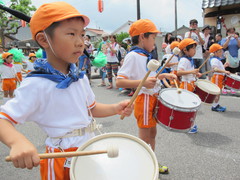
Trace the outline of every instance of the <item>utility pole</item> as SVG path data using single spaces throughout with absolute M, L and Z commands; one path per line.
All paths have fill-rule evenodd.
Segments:
M 177 36 L 177 0 L 175 0 L 175 32 L 176 34 L 175 35 Z
M 137 0 L 137 20 L 141 19 L 140 14 L 140 0 Z

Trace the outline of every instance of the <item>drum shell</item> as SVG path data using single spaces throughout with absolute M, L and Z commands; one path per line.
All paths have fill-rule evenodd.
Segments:
M 196 87 L 194 93 L 198 95 L 202 102 L 212 104 L 214 101 L 217 95 L 211 94 L 207 92 L 204 91 L 197 86 Z
M 230 75 L 226 75 L 225 80 L 225 86 L 232 89 L 239 90 L 240 88 L 240 79 L 238 80 L 234 78 L 234 77 Z
M 156 117 L 158 123 L 169 130 L 171 130 L 181 132 L 188 132 L 193 125 L 196 117 L 197 111 L 197 109 L 188 109 L 186 110 L 180 109 L 176 107 L 171 107 L 167 106 L 163 101 L 162 103 L 160 99 L 158 102 L 159 104 L 159 108 Z

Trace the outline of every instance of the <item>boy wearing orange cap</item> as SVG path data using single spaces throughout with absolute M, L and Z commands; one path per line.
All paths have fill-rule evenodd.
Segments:
M 199 69 L 195 69 L 194 64 L 193 58 L 191 58 L 195 55 L 196 51 L 196 42 L 190 38 L 186 38 L 180 42 L 178 46 L 181 51 L 182 55 L 178 64 L 177 73 L 178 76 L 181 76 L 181 79 L 180 88 L 185 89 L 189 91 L 193 92 L 195 88 L 195 84 L 194 83 L 196 80 L 196 76 L 199 77 L 201 76 L 201 73 L 199 73 Z M 193 126 L 189 132 L 190 133 L 196 133 L 197 131 L 197 125 Z
M 217 44 L 212 44 L 209 49 L 210 54 L 211 53 L 214 53 L 214 56 L 210 58 L 210 64 L 211 66 L 214 71 L 213 76 L 211 79 L 212 82 L 218 86 L 221 90 L 223 89 L 223 85 L 225 74 L 230 74 L 230 72 L 225 70 L 226 67 L 228 67 L 229 63 L 227 62 L 226 61 L 224 65 L 221 60 L 222 60 L 223 48 L 221 45 Z M 219 105 L 219 103 L 220 95 L 217 95 L 212 106 L 212 111 L 220 112 L 224 112 L 226 111 L 226 107 L 223 107 Z
M 132 38 L 133 45 L 129 53 L 125 56 L 123 64 L 118 73 L 116 84 L 118 87 L 127 88 L 137 88 L 141 81 L 144 77 L 148 70 L 147 67 L 148 62 L 152 59 L 151 52 L 154 47 L 156 37 L 159 32 L 153 22 L 147 19 L 140 19 L 132 24 L 129 30 L 129 33 Z M 160 86 L 155 86 L 158 80 L 155 78 L 156 72 L 152 71 L 149 76 L 146 80 L 135 101 L 134 109 L 134 113 L 139 129 L 139 137 L 143 140 L 148 144 L 150 144 L 153 150 L 155 149 L 155 139 L 157 131 L 156 126 L 156 120 L 153 113 L 156 105 L 157 99 L 157 95 L 160 89 Z M 167 74 L 160 74 L 157 79 L 164 79 L 162 78 L 172 79 L 172 78 L 176 79 L 176 76 L 171 74 L 165 73 Z M 168 168 L 160 166 L 160 172 L 164 173 L 168 172 Z
M 89 18 L 81 14 L 72 6 L 64 2 L 55 2 L 42 5 L 35 13 L 31 19 L 30 24 L 33 39 L 46 51 L 48 59 L 36 59 L 35 66 L 36 71 L 31 72 L 23 81 L 21 85 L 17 90 L 16 95 L 13 100 L 1 107 L 0 119 L 1 123 L 0 130 L 0 140 L 11 148 L 10 155 L 15 167 L 20 168 L 26 168 L 30 169 L 39 165 L 40 161 L 36 148 L 30 141 L 14 128 L 14 124 L 21 124 L 27 121 L 34 121 L 47 133 L 48 137 L 45 141 L 47 152 L 74 151 L 80 146 L 94 136 L 94 130 L 97 128 L 93 117 L 105 117 L 117 114 L 130 115 L 132 111 L 132 107 L 126 108 L 130 101 L 125 101 L 115 104 L 105 104 L 97 103 L 86 76 L 77 70 L 75 64 L 78 60 L 78 57 L 82 55 L 84 48 L 84 28 L 89 22 Z M 57 179 L 65 180 L 69 179 L 69 159 L 62 158 L 56 159 L 46 159 L 41 161 L 41 173 L 42 179 Z M 24 102 L 24 106 L 19 105 Z
M 29 60 L 27 62 L 27 71 L 28 73 L 35 70 L 34 67 L 34 65 L 33 65 L 35 61 L 37 58 L 36 59 L 36 54 L 34 53 L 30 53 L 29 56 Z
M 2 89 L 4 93 L 4 95 L 3 100 L 5 104 L 11 97 L 12 99 L 14 95 L 14 91 L 16 88 L 16 79 L 15 81 L 16 75 L 16 71 L 12 63 L 13 61 L 13 54 L 6 52 L 2 54 L 2 59 L 4 60 L 3 65 L 0 66 L 0 72 L 2 80 Z
M 166 66 L 171 68 L 171 73 L 177 75 L 177 70 L 179 59 L 179 55 L 174 55 L 173 57 L 168 64 L 168 65 Z M 173 52 L 172 52 L 175 47 L 178 47 L 179 43 L 178 41 L 174 41 L 170 44 L 171 54 L 167 54 L 163 56 L 163 60 L 165 58 L 169 59 L 172 56 Z M 172 87 L 175 87 L 175 85 L 174 81 L 171 80 L 170 83 Z M 176 81 L 179 86 L 179 82 L 180 83 L 178 79 Z

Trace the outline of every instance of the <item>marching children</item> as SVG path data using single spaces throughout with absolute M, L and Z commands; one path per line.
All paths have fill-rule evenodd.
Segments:
M 197 43 L 193 40 L 189 38 L 186 38 L 180 42 L 178 46 L 181 51 L 182 55 L 178 64 L 177 73 L 178 76 L 181 76 L 181 79 L 180 88 L 185 89 L 189 91 L 193 92 L 195 88 L 195 84 L 194 83 L 196 80 L 196 76 L 199 77 L 201 76 L 201 73 L 199 73 L 199 69 L 195 69 L 193 59 L 192 57 L 195 55 L 196 51 L 196 47 Z M 190 133 L 196 133 L 197 131 L 197 125 L 194 125 L 189 132 Z
M 14 124 L 21 124 L 27 121 L 32 121 L 36 123 L 47 133 L 46 146 L 47 152 L 74 151 L 80 146 L 94 136 L 95 121 L 93 121 L 93 117 L 105 117 L 120 114 L 127 116 L 131 114 L 133 107 L 126 108 L 130 101 L 125 101 L 115 104 L 103 104 L 95 102 L 95 96 L 92 91 L 87 78 L 83 73 L 79 72 L 75 64 L 77 63 L 78 57 L 82 55 L 84 48 L 84 28 L 88 25 L 89 21 L 88 17 L 79 13 L 74 7 L 65 2 L 54 2 L 41 5 L 31 19 L 30 24 L 33 39 L 47 52 L 47 59 L 36 59 L 35 66 L 36 71 L 30 73 L 23 81 L 17 90 L 15 99 L 7 102 L 8 103 L 1 107 L 0 119 L 1 123 L 0 130 L 0 140 L 10 148 L 10 156 L 15 167 L 20 168 L 26 168 L 30 169 L 39 165 L 40 161 L 37 150 L 31 142 L 23 135 L 14 128 Z M 49 159 L 41 160 L 41 175 L 43 180 L 48 178 L 65 180 L 69 179 L 69 170 L 68 166 L 64 167 L 66 158 L 59 158 L 55 159 Z
M 27 71 L 28 73 L 35 70 L 34 67 L 34 63 L 37 58 L 35 53 L 30 53 L 29 56 L 29 60 L 27 62 Z
M 155 42 L 156 37 L 159 32 L 153 22 L 147 19 L 140 19 L 132 24 L 129 30 L 129 33 L 132 38 L 133 47 L 132 47 L 130 52 L 125 57 L 123 65 L 118 72 L 116 83 L 118 87 L 125 88 L 137 88 L 141 81 L 144 77 L 148 70 L 147 65 L 149 61 L 152 57 L 150 52 L 153 50 Z M 155 86 L 158 78 L 155 78 L 156 72 L 151 72 L 149 76 L 143 86 L 135 101 L 134 113 L 139 129 L 139 137 L 143 140 L 148 144 L 150 144 L 153 150 L 155 149 L 155 139 L 157 131 L 156 126 L 156 120 L 154 116 L 154 110 L 156 105 L 157 99 L 157 95 L 160 89 L 160 86 Z M 168 78 L 166 79 L 176 79 L 176 76 L 171 74 L 159 74 L 158 79 Z M 167 167 L 160 166 L 160 173 L 167 173 L 168 171 Z
M 216 43 L 212 45 L 211 45 L 209 49 L 210 54 L 211 53 L 214 53 L 214 56 L 210 58 L 210 64 L 212 68 L 214 71 L 213 76 L 211 79 L 211 81 L 215 84 L 222 90 L 223 88 L 223 83 L 225 75 L 226 74 L 230 74 L 230 72 L 225 70 L 225 68 L 229 65 L 227 61 L 224 65 L 222 62 L 223 47 L 220 45 Z M 220 95 L 217 95 L 212 106 L 212 111 L 223 112 L 227 111 L 226 110 L 226 107 L 223 107 L 219 105 L 219 103 Z
M 2 54 L 2 58 L 4 62 L 3 63 L 0 67 L 0 72 L 2 80 L 2 89 L 4 93 L 4 95 L 3 100 L 5 104 L 11 97 L 12 99 L 14 95 L 14 91 L 16 88 L 16 72 L 14 67 L 12 63 L 13 61 L 13 54 L 7 52 Z

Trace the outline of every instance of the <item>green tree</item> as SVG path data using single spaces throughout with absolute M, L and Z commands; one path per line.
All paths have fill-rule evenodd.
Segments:
M 127 44 L 123 42 L 124 39 L 130 37 L 128 33 L 126 32 L 121 32 L 120 34 L 116 34 L 116 38 L 118 43 L 121 44 L 126 50 Z
M 18 30 L 21 26 L 20 20 L 7 12 L 0 10 L 0 38 L 2 46 L 5 46 L 5 36 L 8 35 L 13 35 L 18 33 Z M 20 11 L 29 16 L 30 16 L 31 12 L 36 10 L 36 7 L 33 5 L 31 0 L 11 0 L 9 8 Z

